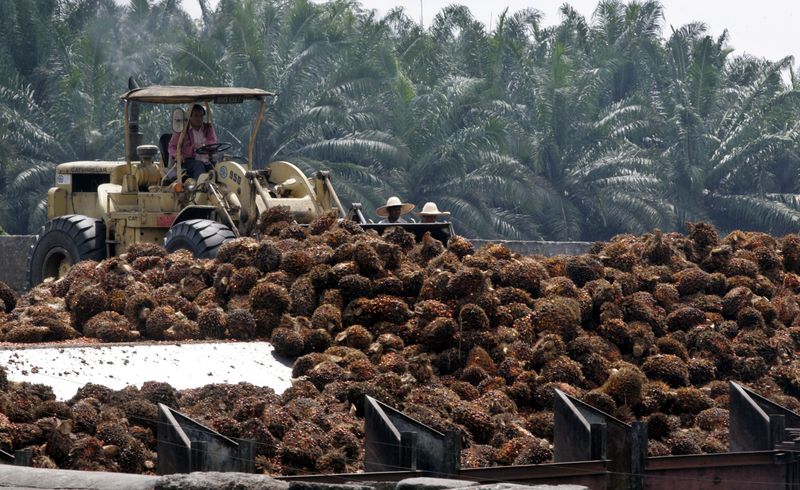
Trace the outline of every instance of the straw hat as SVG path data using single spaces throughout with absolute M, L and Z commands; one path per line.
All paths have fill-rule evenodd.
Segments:
M 377 208 L 376 210 L 376 214 L 381 217 L 388 217 L 388 208 L 390 207 L 401 206 L 401 215 L 409 212 L 415 208 L 415 205 L 411 203 L 403 203 L 399 198 L 395 196 L 390 196 L 385 205 Z
M 426 202 L 421 211 L 414 214 L 421 216 L 450 216 L 450 212 L 446 212 L 439 211 L 436 202 Z

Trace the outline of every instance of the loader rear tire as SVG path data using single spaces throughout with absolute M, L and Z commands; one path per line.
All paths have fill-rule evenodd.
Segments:
M 34 243 L 31 247 L 28 259 L 28 274 L 30 287 L 34 287 L 48 278 L 59 278 L 63 276 L 72 264 L 85 260 L 92 260 L 99 261 L 106 258 L 105 233 L 106 229 L 103 221 L 98 219 L 82 215 L 65 215 L 50 220 L 42 227 Z
M 164 246 L 168 252 L 173 252 L 179 249 L 189 250 L 197 258 L 215 258 L 220 246 L 236 236 L 229 227 L 217 222 L 205 219 L 191 219 L 174 225 L 165 236 Z

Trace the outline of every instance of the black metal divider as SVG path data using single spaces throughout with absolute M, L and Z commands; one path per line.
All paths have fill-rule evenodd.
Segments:
M 159 417 L 157 435 L 157 474 L 162 475 L 176 473 L 187 473 L 195 471 L 230 471 L 251 473 L 255 471 L 254 455 L 255 443 L 250 440 L 232 440 L 159 402 Z
M 730 432 L 730 452 L 782 449 L 800 450 L 800 415 L 784 407 L 761 396 L 749 389 L 731 380 L 729 384 Z
M 647 459 L 647 424 L 643 422 L 625 423 L 555 388 L 554 415 L 554 463 L 586 461 L 608 460 L 610 488 L 639 490 L 643 488 L 642 477 Z
M 461 434 L 457 431 L 439 432 L 424 424 L 369 396 L 364 396 L 365 429 L 365 458 L 364 465 L 367 472 L 395 471 L 400 470 L 422 470 L 434 475 L 450 477 L 459 473 L 460 466 Z

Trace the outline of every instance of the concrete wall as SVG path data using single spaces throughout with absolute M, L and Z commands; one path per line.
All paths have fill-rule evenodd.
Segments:
M 0 237 L 0 281 L 4 282 L 15 290 L 20 291 L 27 289 L 28 284 L 27 265 L 27 260 L 31 245 L 34 243 L 35 237 L 30 235 L 5 235 Z
M 12 235 L 8 236 L 0 236 L 0 281 L 4 282 L 16 290 L 21 291 L 26 290 L 28 285 L 27 268 L 27 259 L 30 247 L 34 242 L 34 236 L 26 235 Z M 559 242 L 537 241 L 487 240 L 473 239 L 472 243 L 477 248 L 490 243 L 501 243 L 516 252 L 526 255 L 577 255 L 587 253 L 591 246 L 590 242 Z

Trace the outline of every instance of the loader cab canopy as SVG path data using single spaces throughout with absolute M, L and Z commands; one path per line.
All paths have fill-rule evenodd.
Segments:
M 125 101 L 125 148 L 126 160 L 130 169 L 131 162 L 135 157 L 135 150 L 138 142 L 131 140 L 131 128 L 138 132 L 138 103 L 155 104 L 167 104 L 171 105 L 180 104 L 204 104 L 208 110 L 208 103 L 223 104 L 239 104 L 249 100 L 258 101 L 260 106 L 251 131 L 247 155 L 248 169 L 252 170 L 253 151 L 255 140 L 265 109 L 265 99 L 277 94 L 260 89 L 237 87 L 164 86 L 154 86 L 132 89 L 121 95 L 121 99 Z M 180 174 L 182 158 L 179 151 L 176 160 L 176 173 Z M 179 145 L 181 144 L 186 132 L 186 125 L 180 134 Z
M 220 104 L 241 103 L 245 100 L 262 100 L 266 97 L 276 96 L 274 93 L 259 89 L 232 87 L 203 87 L 181 86 L 151 86 L 131 90 L 120 96 L 125 101 L 158 104 L 188 104 L 196 102 L 212 102 Z

